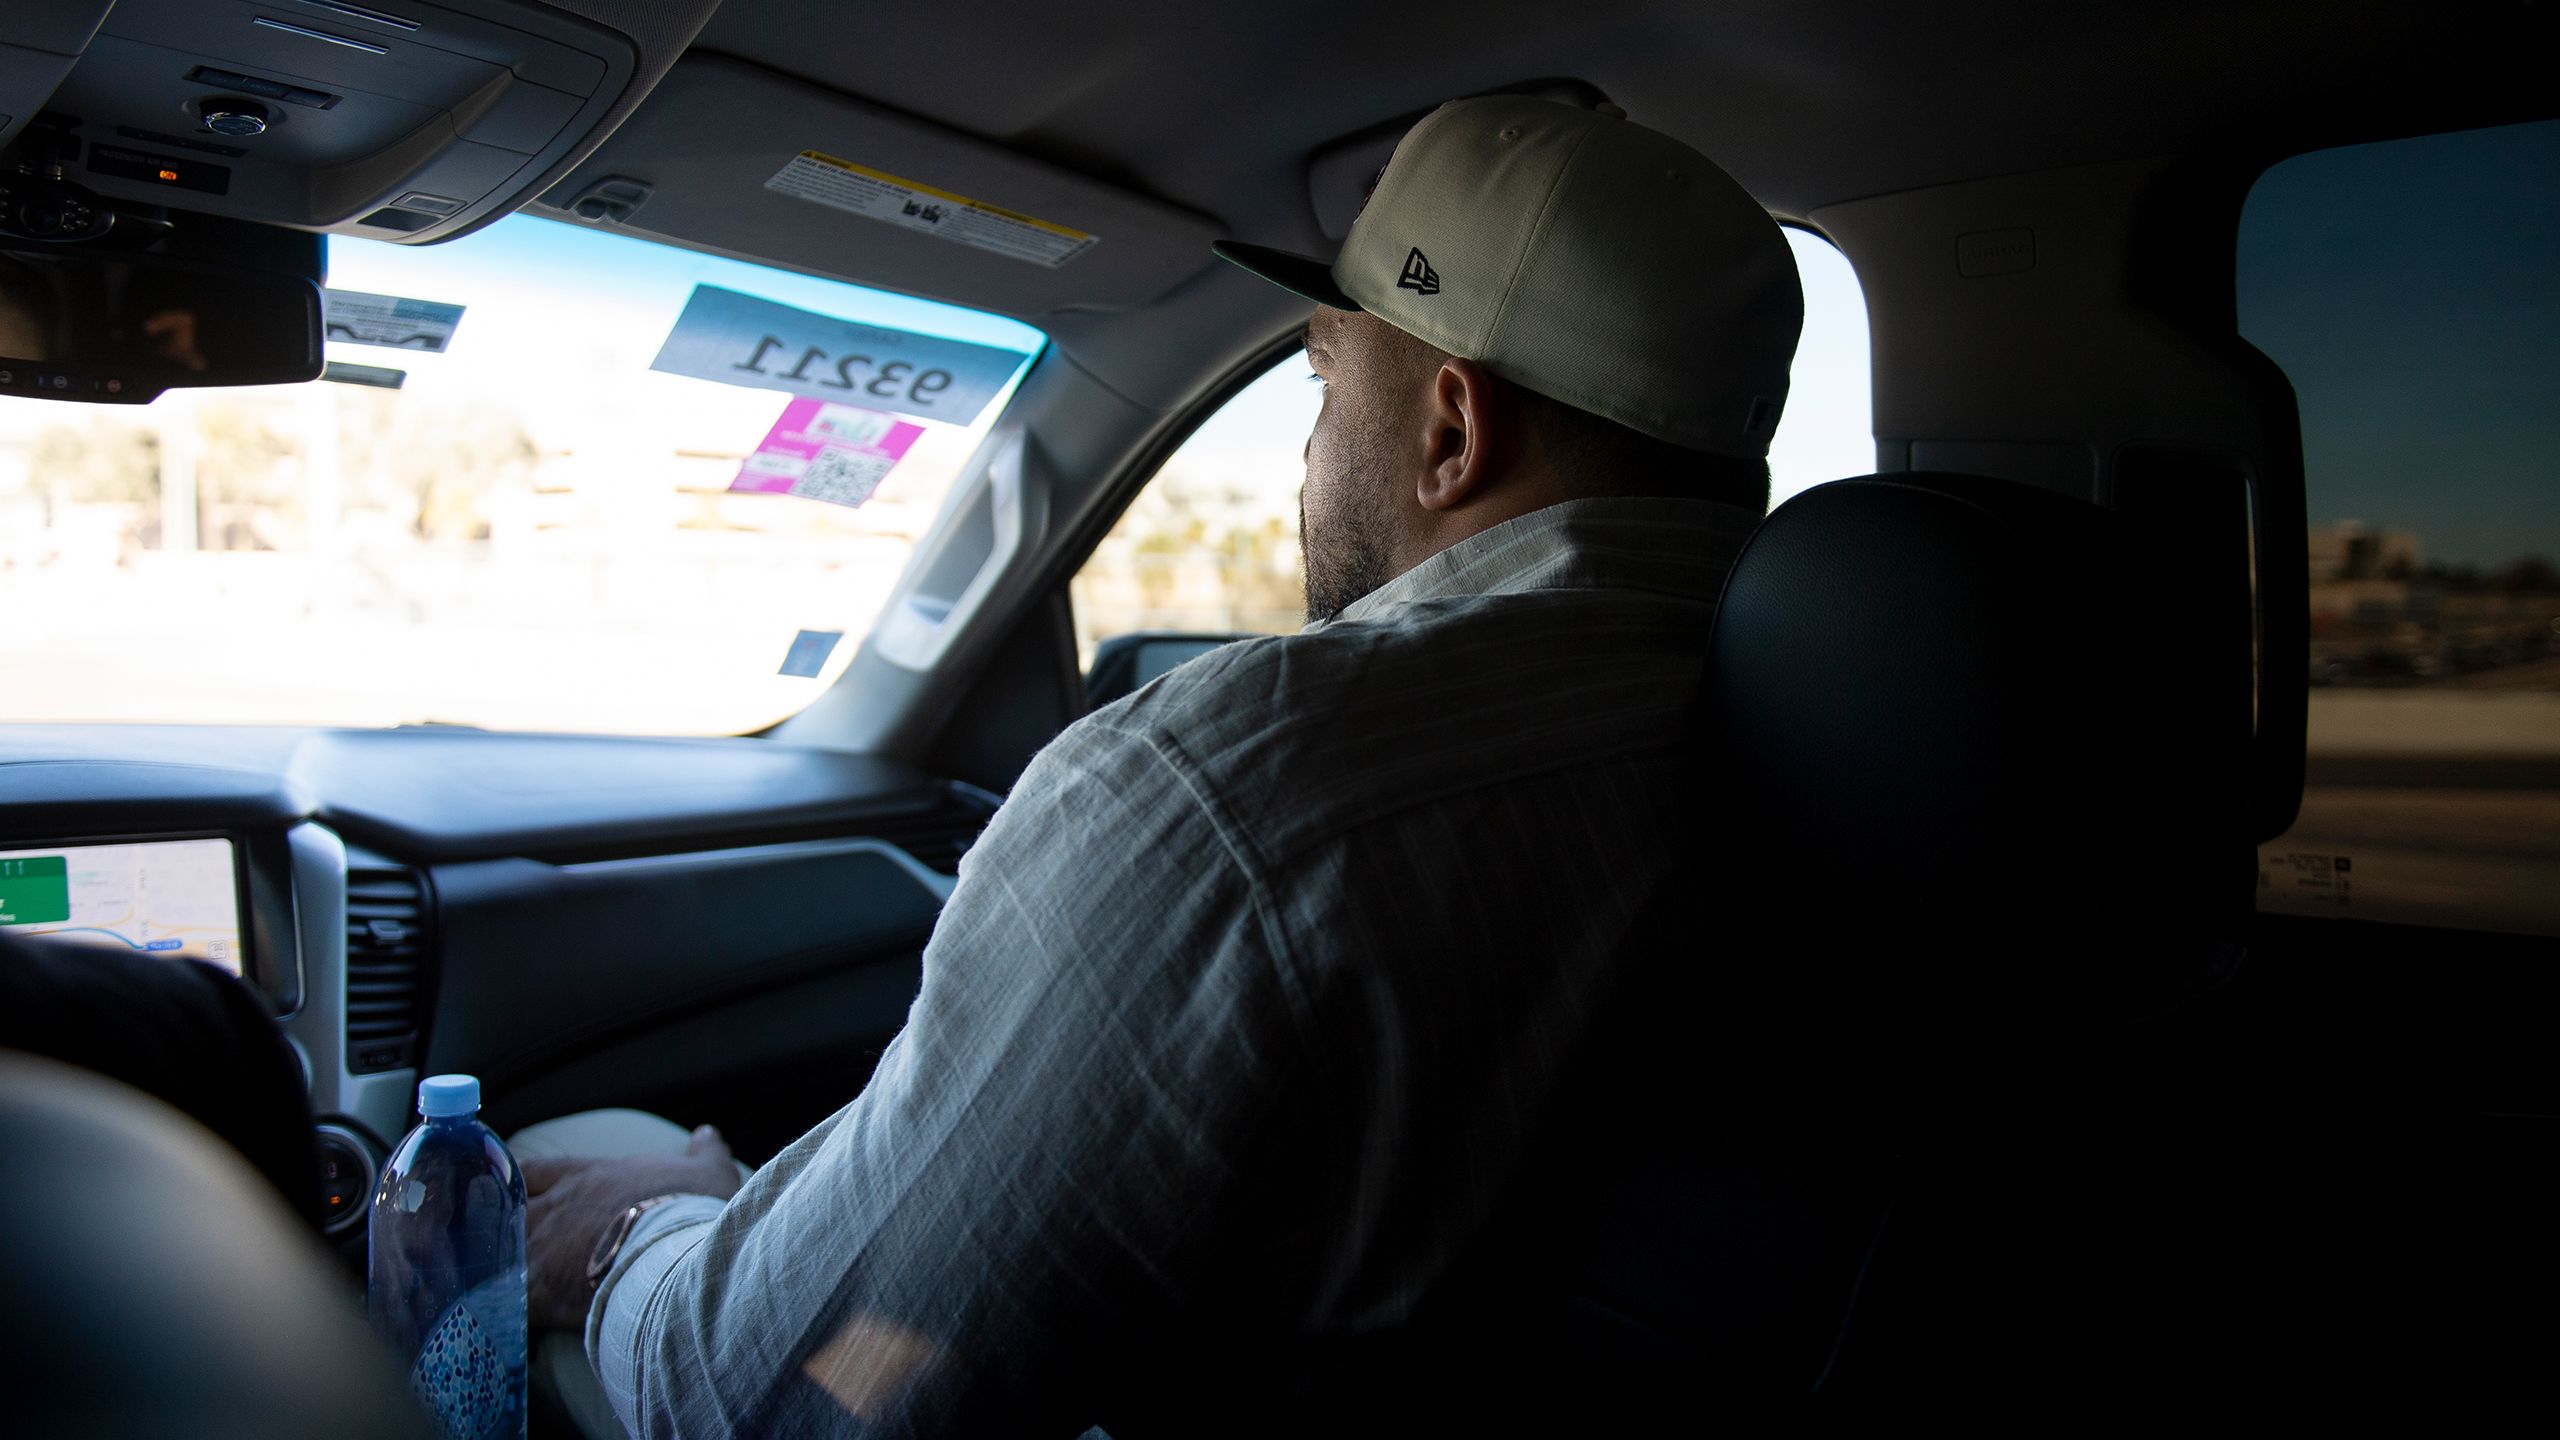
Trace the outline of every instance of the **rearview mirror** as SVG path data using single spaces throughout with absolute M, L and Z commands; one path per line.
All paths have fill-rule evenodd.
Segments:
M 321 245 L 319 236 L 234 224 L 192 238 L 228 244 L 191 246 L 192 255 L 112 250 L 74 244 L 12 244 L 0 249 L 0 393 L 106 403 L 145 403 L 170 388 L 259 385 L 313 380 L 322 372 Z

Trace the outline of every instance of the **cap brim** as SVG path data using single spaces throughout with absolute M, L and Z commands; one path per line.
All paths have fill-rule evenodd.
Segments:
M 1358 311 L 1363 308 L 1335 283 L 1328 261 L 1241 242 L 1224 240 L 1212 242 L 1213 253 L 1271 283 L 1318 304 L 1345 311 Z

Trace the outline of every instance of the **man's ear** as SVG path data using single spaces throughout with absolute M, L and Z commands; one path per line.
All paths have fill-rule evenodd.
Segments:
M 1416 499 L 1423 509 L 1443 513 L 1482 495 L 1511 441 L 1507 428 L 1511 418 L 1500 406 L 1493 377 L 1478 362 L 1450 356 L 1442 361 L 1432 379 L 1426 409 L 1428 427 L 1424 468 L 1417 480 Z

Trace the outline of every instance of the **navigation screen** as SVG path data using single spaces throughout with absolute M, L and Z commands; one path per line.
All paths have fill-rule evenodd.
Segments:
M 0 851 L 0 924 L 19 934 L 44 936 L 209 962 L 237 976 L 243 969 L 233 842 L 226 839 L 188 840 Z

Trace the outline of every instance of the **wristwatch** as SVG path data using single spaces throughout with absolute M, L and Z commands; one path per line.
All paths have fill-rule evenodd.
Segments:
M 660 1195 L 641 1200 L 629 1206 L 605 1229 L 591 1253 L 586 1270 L 586 1281 L 596 1286 L 612 1269 L 629 1237 L 642 1217 L 653 1208 L 686 1196 L 681 1192 Z

